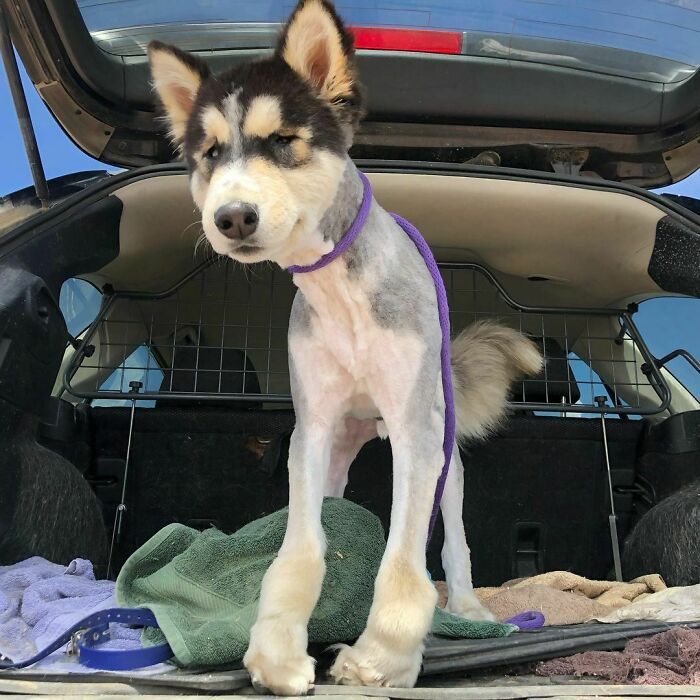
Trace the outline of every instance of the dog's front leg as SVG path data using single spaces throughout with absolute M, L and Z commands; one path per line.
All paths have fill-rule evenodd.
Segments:
M 321 522 L 321 511 L 333 438 L 342 411 L 345 392 L 341 379 L 318 381 L 317 368 L 325 362 L 311 347 L 303 347 L 293 350 L 294 344 L 290 336 L 290 370 L 297 423 L 290 442 L 288 466 L 289 474 L 289 513 L 285 537 L 277 557 L 266 573 L 263 580 L 257 618 L 244 660 L 254 686 L 281 695 L 305 695 L 314 685 L 314 661 L 307 653 L 307 624 L 319 597 L 325 572 L 324 556 L 326 544 Z M 340 373 L 327 370 L 320 377 L 338 377 Z
M 257 619 L 251 631 L 250 644 L 243 661 L 250 674 L 253 685 L 258 689 L 264 688 L 276 694 L 295 695 L 306 694 L 314 684 L 314 661 L 307 653 L 307 623 L 319 597 L 325 572 L 325 542 L 320 519 L 326 470 L 330 456 L 332 433 L 328 426 L 302 423 L 295 429 L 290 442 L 289 459 L 289 480 L 290 486 L 288 523 L 284 541 L 277 557 L 267 571 L 263 580 Z
M 380 408 L 390 436 L 393 455 L 393 495 L 390 532 L 385 552 L 375 583 L 374 597 L 366 628 L 353 647 L 342 646 L 331 672 L 337 682 L 353 685 L 370 685 L 396 687 L 411 687 L 415 684 L 421 665 L 424 638 L 429 630 L 437 600 L 437 593 L 426 572 L 425 548 L 436 483 L 444 461 L 442 448 L 444 419 L 444 409 L 441 400 L 423 399 L 422 406 L 416 400 L 413 385 L 408 383 L 397 389 L 392 399 Z

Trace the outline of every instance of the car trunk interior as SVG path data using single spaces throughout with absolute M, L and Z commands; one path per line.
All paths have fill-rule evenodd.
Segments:
M 228 533 L 287 504 L 286 455 L 294 418 L 289 397 L 286 331 L 294 288 L 288 273 L 265 264 L 249 269 L 213 257 L 204 242 L 194 249 L 201 232 L 181 166 L 163 166 L 123 174 L 73 198 L 3 239 L 0 251 L 0 437 L 4 466 L 0 473 L 1 512 L 10 516 L 0 524 L 0 565 L 36 555 L 63 562 L 79 556 L 95 561 L 97 574 L 106 575 L 118 504 L 125 503 L 109 569 L 113 577 L 132 552 L 168 523 L 179 522 L 200 529 L 213 525 Z M 494 317 L 527 333 L 541 345 L 548 360 L 544 375 L 514 386 L 510 420 L 501 432 L 484 442 L 464 446 L 465 482 L 464 520 L 472 553 L 475 586 L 492 586 L 545 571 L 565 570 L 601 580 L 611 575 L 613 564 L 608 518 L 610 502 L 599 398 L 604 397 L 609 458 L 620 541 L 643 512 L 672 490 L 700 476 L 700 405 L 665 369 L 657 368 L 634 322 L 635 305 L 657 295 L 698 293 L 695 263 L 671 265 L 669 261 L 691 256 L 699 222 L 642 190 L 595 181 L 511 174 L 496 176 L 478 168 L 426 168 L 364 162 L 380 204 L 414 222 L 431 245 L 442 270 L 450 300 L 453 334 L 475 320 Z M 378 438 L 364 447 L 352 468 L 346 496 L 377 514 L 388 528 L 391 494 L 391 447 Z M 102 293 L 102 305 L 95 321 L 77 338 L 69 337 L 57 303 L 63 283 L 73 277 L 89 281 Z M 442 532 L 439 523 L 427 557 L 432 578 L 440 580 Z

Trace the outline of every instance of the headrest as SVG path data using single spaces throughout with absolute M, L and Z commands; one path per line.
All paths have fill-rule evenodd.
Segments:
M 571 370 L 566 352 L 554 338 L 531 338 L 539 347 L 545 359 L 545 366 L 542 372 L 535 377 L 525 379 L 522 384 L 514 389 L 512 402 L 525 402 L 558 404 L 563 402 L 568 404 L 576 403 L 580 397 L 580 391 L 575 378 Z
M 180 345 L 174 349 L 172 367 L 165 370 L 160 390 L 164 396 L 156 401 L 156 407 L 167 407 L 218 406 L 231 407 L 260 406 L 256 403 L 242 402 L 234 398 L 218 401 L 213 401 L 206 399 L 168 399 L 168 393 L 194 393 L 229 394 L 233 393 L 260 394 L 260 387 L 256 371 L 251 361 L 242 350 L 230 348 L 187 346 Z

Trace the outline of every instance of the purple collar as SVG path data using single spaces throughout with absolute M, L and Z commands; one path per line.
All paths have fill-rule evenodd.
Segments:
M 287 268 L 287 271 L 293 274 L 312 272 L 324 267 L 333 261 L 345 252 L 353 243 L 361 231 L 365 223 L 370 210 L 372 199 L 372 190 L 371 185 L 364 173 L 358 171 L 358 174 L 363 184 L 363 196 L 361 204 L 357 214 L 350 227 L 333 249 L 311 265 L 293 265 Z

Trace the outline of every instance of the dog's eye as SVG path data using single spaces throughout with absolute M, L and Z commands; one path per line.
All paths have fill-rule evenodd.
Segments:
M 275 144 L 282 146 L 288 145 L 298 138 L 296 135 L 285 135 L 277 133 L 272 134 L 271 138 Z
M 215 143 L 215 144 L 208 149 L 205 153 L 205 158 L 209 160 L 216 160 L 220 154 L 220 150 L 219 145 Z

